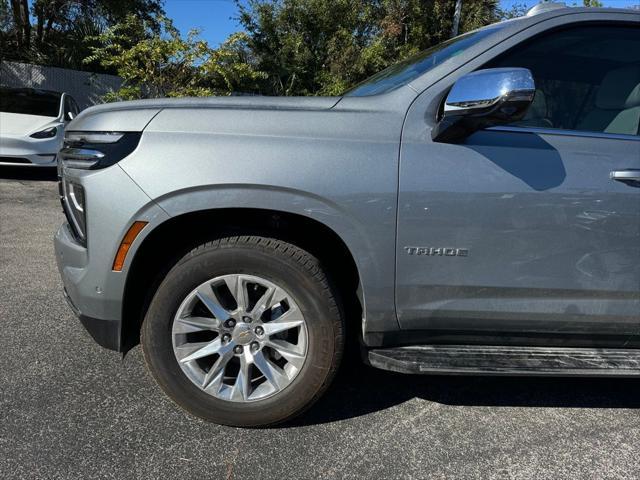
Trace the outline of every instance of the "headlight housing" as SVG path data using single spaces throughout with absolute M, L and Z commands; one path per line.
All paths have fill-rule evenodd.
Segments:
M 74 131 L 65 133 L 64 148 L 59 152 L 59 157 L 64 167 L 82 169 L 100 169 L 113 165 L 127 156 L 135 150 L 141 138 L 141 132 L 88 132 Z
M 30 135 L 31 138 L 40 139 L 44 139 L 53 138 L 57 135 L 58 131 L 57 127 L 53 126 L 44 130 L 34 133 Z

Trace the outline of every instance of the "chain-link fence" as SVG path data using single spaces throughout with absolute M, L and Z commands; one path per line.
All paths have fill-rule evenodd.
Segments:
M 0 86 L 36 88 L 65 92 L 73 96 L 82 109 L 102 102 L 101 97 L 108 92 L 116 90 L 121 86 L 122 80 L 116 76 L 51 67 L 4 61 L 0 62 Z

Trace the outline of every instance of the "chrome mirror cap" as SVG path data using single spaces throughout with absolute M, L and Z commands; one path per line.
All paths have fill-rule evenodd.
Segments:
M 530 71 L 524 68 L 498 68 L 477 71 L 464 76 L 455 83 L 448 96 L 444 108 L 444 116 L 457 115 L 464 115 L 478 111 L 489 109 L 501 103 L 508 102 L 532 102 L 535 92 L 535 84 Z
M 463 76 L 452 87 L 444 103 L 441 118 L 432 131 L 432 139 L 437 142 L 452 143 L 458 142 L 479 130 L 490 127 L 508 124 L 519 120 L 523 118 L 532 102 L 535 94 L 535 83 L 530 70 L 523 68 L 499 68 L 480 70 Z

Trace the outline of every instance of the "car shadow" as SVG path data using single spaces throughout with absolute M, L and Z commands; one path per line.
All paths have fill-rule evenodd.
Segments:
M 415 398 L 452 406 L 525 407 L 590 408 L 640 408 L 640 380 L 628 378 L 550 377 L 505 377 L 406 375 L 380 370 L 360 364 L 353 364 L 341 369 L 331 387 L 308 412 L 285 426 L 301 426 L 326 423 L 358 417 L 390 408 Z
M 562 185 L 566 178 L 566 172 L 561 155 L 555 148 L 538 135 L 526 133 L 504 132 L 493 130 L 484 130 L 474 134 L 465 141 L 465 145 L 482 155 L 511 175 L 519 179 L 536 191 L 545 191 Z
M 57 181 L 57 172 L 56 167 L 26 167 L 0 166 L 0 179 L 35 181 Z

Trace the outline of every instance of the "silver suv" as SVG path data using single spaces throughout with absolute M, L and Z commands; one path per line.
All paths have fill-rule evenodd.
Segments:
M 54 236 L 57 259 L 69 303 L 98 344 L 123 352 L 140 342 L 151 373 L 169 396 L 189 412 L 214 422 L 245 427 L 283 422 L 307 408 L 329 385 L 351 340 L 372 366 L 408 373 L 543 375 L 640 375 L 640 13 L 631 10 L 559 8 L 546 4 L 526 17 L 493 25 L 456 38 L 381 72 L 340 97 L 278 98 L 245 97 L 159 100 L 110 104 L 88 109 L 69 125 L 60 159 L 61 198 L 67 221 Z

